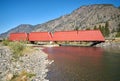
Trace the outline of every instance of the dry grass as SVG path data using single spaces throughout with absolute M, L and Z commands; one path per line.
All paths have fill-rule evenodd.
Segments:
M 35 74 L 26 72 L 27 71 L 22 71 L 22 72 L 16 75 L 14 75 L 10 81 L 31 81 L 31 78 L 35 76 Z
M 18 60 L 20 56 L 21 56 L 32 53 L 33 51 L 34 50 L 30 47 L 25 45 L 27 44 L 23 42 L 10 42 L 9 45 L 8 45 L 13 53 L 13 58 L 14 60 Z
M 8 39 L 4 39 L 2 42 L 3 45 L 8 46 L 10 41 Z

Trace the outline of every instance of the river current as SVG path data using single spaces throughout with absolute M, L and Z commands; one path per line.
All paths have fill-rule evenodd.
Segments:
M 48 67 L 49 71 L 48 74 L 46 78 L 50 80 L 48 81 L 120 81 L 120 53 L 115 53 L 115 52 L 111 50 L 112 51 L 107 51 L 104 49 L 97 47 L 64 47 L 60 46 L 62 47 L 51 47 L 43 49 L 43 51 L 47 53 L 49 57 L 47 58 L 55 61 Z

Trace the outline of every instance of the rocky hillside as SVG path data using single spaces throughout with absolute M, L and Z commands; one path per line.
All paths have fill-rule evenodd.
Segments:
M 81 7 L 75 10 L 71 13 L 60 17 L 56 19 L 52 20 L 42 24 L 35 25 L 34 27 L 34 30 L 33 27 L 34 26 L 28 25 L 27 25 L 23 27 L 23 25 L 21 25 L 16 28 L 15 27 L 15 32 L 22 32 L 27 30 L 25 29 L 29 30 L 29 33 L 32 29 L 37 32 L 42 31 L 47 31 L 51 32 L 58 31 L 75 30 L 82 30 L 80 29 L 84 30 L 90 28 L 88 29 L 93 29 L 94 27 L 98 28 L 99 26 L 104 27 L 105 27 L 105 24 L 108 23 L 109 29 L 111 34 L 114 31 L 112 30 L 117 31 L 115 30 L 120 29 L 120 8 L 116 8 L 116 7 L 110 4 L 97 4 L 95 5 L 81 6 Z M 11 30 L 6 33 L 8 36 L 8 33 L 13 32 L 14 29 Z M 3 33 L 2 35 L 4 35 Z
M 27 33 L 31 32 L 34 28 L 32 25 L 26 24 L 22 24 L 6 32 L 1 34 L 0 37 L 0 38 L 4 38 L 8 36 L 10 33 L 23 32 L 27 32 Z
M 108 4 L 102 4 L 100 5 L 93 5 L 83 6 L 77 9 L 70 14 L 66 15 L 63 16 L 59 18 L 48 22 L 43 24 L 39 25 L 36 26 L 34 31 L 54 31 L 69 30 L 74 30 L 78 29 L 77 30 L 89 28 L 92 28 L 96 26 L 98 27 L 99 25 L 104 26 L 105 26 L 105 23 L 108 22 L 109 24 L 109 29 L 112 30 L 114 29 L 112 28 L 116 29 L 120 23 L 120 10 L 112 5 Z

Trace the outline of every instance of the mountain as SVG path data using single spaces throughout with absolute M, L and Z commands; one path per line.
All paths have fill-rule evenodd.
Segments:
M 117 29 L 120 29 L 120 7 L 118 8 L 111 4 L 95 4 L 93 5 L 81 6 L 81 7 L 75 10 L 71 13 L 66 15 L 64 15 L 56 19 L 49 21 L 45 23 L 32 26 L 33 25 L 20 25 L 17 27 L 11 30 L 10 30 L 4 34 L 1 35 L 3 36 L 7 36 L 9 33 L 14 32 L 29 32 L 34 31 L 32 32 L 46 31 L 50 32 L 59 31 L 78 30 L 93 29 L 96 27 L 97 28 L 101 27 L 105 27 L 107 22 L 110 33 L 113 33 L 113 31 L 117 31 Z
M 11 33 L 22 32 L 27 32 L 27 33 L 31 32 L 34 28 L 32 25 L 26 24 L 22 24 L 4 33 L 0 34 L 0 38 L 4 38 L 9 37 L 7 36 Z
M 56 31 L 71 30 L 77 30 L 75 29 L 79 30 L 89 28 L 91 29 L 96 26 L 96 27 L 100 26 L 98 25 L 105 26 L 106 21 L 107 22 L 109 23 L 109 28 L 111 32 L 114 28 L 116 30 L 118 26 L 119 23 L 120 25 L 120 10 L 112 5 L 110 4 L 96 4 L 98 5 L 93 5 L 83 6 L 77 9 L 70 14 L 62 16 L 61 17 L 51 21 L 47 22 L 43 24 L 37 25 L 34 30 L 35 31 Z

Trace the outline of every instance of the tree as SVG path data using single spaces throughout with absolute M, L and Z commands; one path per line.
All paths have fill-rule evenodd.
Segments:
M 99 25 L 99 29 L 103 34 L 103 31 L 101 25 Z
M 120 37 L 120 32 L 117 32 L 116 37 Z
M 104 36 L 105 36 L 105 27 L 100 25 L 99 24 L 99 29 Z
M 106 36 L 106 34 L 104 33 L 106 33 L 104 25 L 103 27 L 102 25 L 101 29 L 104 36 Z
M 98 27 L 94 26 L 94 30 L 98 29 L 96 28 Z
M 100 24 L 98 29 L 102 32 L 101 26 Z
M 108 37 L 110 33 L 109 26 L 109 22 L 106 22 L 105 25 L 105 29 L 104 27 L 105 32 L 104 32 L 106 37 Z
M 79 27 L 77 25 L 74 30 L 78 31 L 79 29 Z
M 116 31 L 119 32 L 120 32 L 120 24 L 119 22 L 118 27 Z
M 115 31 L 114 27 L 111 32 L 112 33 L 116 32 Z
M 118 25 L 116 37 L 120 37 L 120 22 Z
M 86 30 L 90 30 L 90 28 L 86 28 Z

